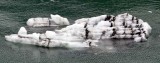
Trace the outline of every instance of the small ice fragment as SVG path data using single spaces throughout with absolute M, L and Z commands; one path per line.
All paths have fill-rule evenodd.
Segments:
M 150 13 L 152 13 L 152 11 L 147 11 Z
M 55 2 L 55 0 L 51 0 L 49 1 Z

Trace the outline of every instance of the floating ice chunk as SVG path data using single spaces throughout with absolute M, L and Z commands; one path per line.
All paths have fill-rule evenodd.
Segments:
M 150 13 L 152 13 L 152 11 L 147 11 Z
M 21 27 L 18 33 L 19 34 L 9 35 L 5 36 L 6 40 L 16 42 L 31 44 L 40 46 L 51 47 L 86 47 L 95 46 L 98 44 L 93 41 L 96 40 L 97 40 L 97 42 L 102 39 L 108 39 L 117 38 L 121 39 L 125 38 L 130 39 L 134 39 L 135 42 L 147 41 L 147 37 L 148 38 L 150 33 L 151 33 L 152 28 L 151 27 L 148 23 L 143 21 L 142 19 L 138 19 L 135 17 L 127 13 L 123 13 L 125 14 L 119 14 L 119 15 L 115 17 L 111 15 L 112 16 L 107 15 L 103 15 L 95 17 L 78 19 L 78 20 L 75 21 L 75 24 L 71 25 L 69 23 L 67 18 L 64 18 L 59 15 L 52 15 L 51 13 L 51 19 L 45 18 L 32 18 L 27 21 L 28 25 L 33 26 L 41 26 L 60 25 L 66 25 L 66 24 L 70 26 L 68 26 L 59 30 L 53 31 L 46 31 L 46 33 L 42 33 L 42 34 L 39 33 L 27 34 L 27 32 L 24 27 Z
M 51 15 L 53 14 L 50 15 L 52 20 L 55 21 L 56 24 L 60 24 L 61 22 L 61 17 L 58 15 Z
M 55 0 L 51 0 L 49 1 L 55 2 Z
M 43 18 L 39 17 L 37 18 L 33 18 L 27 19 L 29 20 L 25 23 L 29 26 L 36 27 L 49 26 L 55 26 L 68 25 L 70 24 L 67 18 L 62 17 L 59 15 L 52 15 L 51 13 L 51 19 L 49 18 Z
M 35 27 L 46 26 L 50 26 L 50 20 L 47 18 L 43 18 L 37 17 L 39 18 L 32 18 L 28 19 L 27 24 L 29 26 Z M 55 24 L 54 23 L 54 25 L 55 25 Z
M 5 37 L 7 41 L 15 42 L 16 43 L 29 44 L 33 44 L 34 45 L 35 44 L 35 40 L 34 40 L 31 38 L 22 38 L 17 35 L 17 34 L 14 34 L 10 35 L 6 35 Z
M 28 38 L 22 38 L 17 36 L 19 35 L 16 34 L 11 35 L 5 36 L 6 40 L 9 41 L 17 43 L 29 44 L 41 46 L 48 47 L 64 47 L 68 48 L 81 47 L 89 47 L 89 45 L 87 43 L 83 42 L 74 42 L 66 41 L 51 39 L 40 39 L 42 40 L 38 39 L 38 35 L 37 34 L 33 34 L 32 37 Z
M 25 23 L 29 26 L 33 26 L 34 24 L 34 18 L 32 18 L 28 19 L 29 20 Z
M 56 24 L 61 25 L 69 25 L 70 24 L 67 18 L 64 18 L 59 15 L 55 15 L 51 14 L 51 20 L 53 20 Z

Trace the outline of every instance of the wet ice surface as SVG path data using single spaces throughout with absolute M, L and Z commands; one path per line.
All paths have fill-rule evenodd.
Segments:
M 108 52 L 112 52 L 114 53 L 126 51 L 128 49 L 130 49 L 138 47 L 148 47 L 149 45 L 149 43 L 148 42 L 144 42 L 136 43 L 132 40 L 134 39 L 101 39 L 103 40 L 99 40 L 98 44 L 97 42 L 98 46 L 99 47 L 93 47 L 95 46 L 87 48 L 83 48 L 79 47 L 80 48 L 76 47 L 78 48 L 63 48 L 57 47 L 54 49 L 60 49 L 71 50 L 75 51 L 74 50 L 84 51 L 83 50 L 90 52 L 88 53 L 98 54 Z M 60 29 L 66 26 L 62 26 L 48 27 L 36 27 L 38 28 L 30 27 L 26 26 L 27 31 L 30 33 L 36 32 L 37 33 L 45 33 L 47 29 L 48 30 L 53 31 L 56 29 L 56 30 L 58 29 Z M 26 44 L 20 46 L 30 47 L 31 45 L 24 45 Z M 17 45 L 21 45 L 17 43 L 14 44 L 14 43 L 12 44 L 16 46 Z M 50 49 L 51 50 L 55 48 L 47 48 L 43 47 L 46 49 Z M 36 46 L 36 47 L 41 48 L 40 46 Z M 10 45 L 12 43 L 11 41 Z M 33 48 L 34 46 L 34 45 L 32 46 Z M 89 50 L 90 49 L 92 50 Z

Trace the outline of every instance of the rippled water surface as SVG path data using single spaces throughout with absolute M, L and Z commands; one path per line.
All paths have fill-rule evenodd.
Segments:
M 0 63 L 159 63 L 160 61 L 160 36 L 159 38 L 160 32 L 160 1 L 158 0 L 56 0 L 52 1 L 46 0 L 0 0 Z M 52 14 L 60 14 L 60 15 L 68 18 L 72 24 L 75 20 L 80 18 L 96 16 L 104 14 L 111 15 L 111 14 L 116 15 L 122 13 L 123 13 L 127 12 L 137 17 L 142 19 L 150 24 L 153 28 L 152 33 L 148 40 L 148 42 L 140 43 L 133 43 L 132 41 L 128 40 L 104 40 L 100 41 L 105 43 L 100 44 L 101 46 L 97 48 L 72 49 L 60 48 L 46 48 L 29 45 L 18 44 L 7 42 L 4 37 L 4 35 L 10 34 L 17 33 L 17 32 L 21 26 L 26 26 L 29 31 L 30 32 L 44 32 L 44 30 L 53 30 L 58 27 L 44 28 L 39 29 L 41 28 L 36 29 L 28 27 L 27 27 L 25 23 L 26 22 L 28 18 L 35 17 L 49 17 L 51 13 Z M 151 13 L 147 11 L 152 11 L 152 13 Z

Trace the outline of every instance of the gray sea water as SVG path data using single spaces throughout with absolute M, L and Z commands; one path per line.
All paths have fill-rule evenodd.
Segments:
M 46 0 L 0 0 L 0 63 L 159 63 L 160 61 L 160 36 L 159 38 L 160 32 L 160 1 L 158 0 L 56 0 L 52 1 Z M 96 16 L 104 14 L 111 15 L 116 15 L 122 13 L 124 13 L 127 12 L 137 17 L 142 19 L 150 24 L 153 29 L 151 35 L 148 40 L 147 42 L 139 43 L 133 43 L 132 41 L 128 40 L 103 40 L 101 41 L 106 43 L 101 44 L 102 46 L 98 48 L 91 48 L 77 49 L 55 48 L 46 48 L 29 45 L 19 44 L 9 42 L 5 40 L 4 35 L 13 34 L 13 33 L 17 33 L 19 29 L 21 26 L 25 26 L 29 31 L 30 32 L 43 32 L 46 30 L 53 30 L 56 28 L 54 27 L 48 28 L 42 27 L 44 28 L 36 28 L 38 29 L 27 27 L 25 22 L 29 19 L 27 18 L 36 17 L 50 17 L 50 14 L 58 14 L 62 16 L 67 17 L 72 24 L 75 20 L 80 18 Z M 151 13 L 147 11 L 152 11 L 152 13 Z

